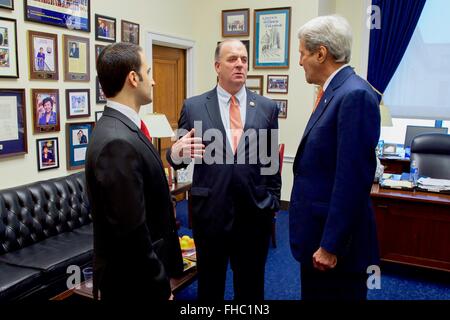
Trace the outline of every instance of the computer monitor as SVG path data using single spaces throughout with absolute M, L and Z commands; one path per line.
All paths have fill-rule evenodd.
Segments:
M 411 147 L 411 144 L 414 137 L 421 134 L 428 133 L 440 133 L 447 134 L 448 132 L 448 128 L 442 128 L 423 126 L 418 126 L 408 125 L 406 129 L 406 133 L 405 137 L 404 148 Z

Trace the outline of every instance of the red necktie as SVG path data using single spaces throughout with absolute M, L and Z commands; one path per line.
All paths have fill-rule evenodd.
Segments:
M 230 110 L 230 126 L 232 137 L 232 145 L 233 151 L 235 154 L 241 137 L 243 132 L 243 127 L 241 117 L 239 104 L 237 102 L 235 97 L 231 95 Z
M 313 114 L 316 109 L 322 97 L 324 92 L 322 87 L 320 87 L 315 103 L 313 110 L 314 111 L 312 112 Z
M 144 135 L 148 138 L 151 143 L 152 141 L 152 139 L 150 135 L 147 127 L 145 123 L 141 120 L 141 125 L 140 129 Z

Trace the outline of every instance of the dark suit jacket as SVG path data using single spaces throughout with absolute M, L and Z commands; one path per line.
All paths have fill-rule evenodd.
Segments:
M 243 212 L 249 217 L 257 219 L 259 215 L 271 214 L 279 208 L 281 181 L 279 170 L 278 142 L 267 139 L 269 151 L 271 144 L 275 144 L 275 159 L 276 175 L 261 175 L 260 169 L 265 166 L 259 162 L 255 164 L 249 164 L 248 159 L 249 155 L 248 140 L 241 139 L 238 148 L 245 148 L 246 164 L 235 164 L 238 159 L 232 153 L 221 118 L 216 88 L 201 95 L 187 99 L 184 103 L 179 121 L 178 126 L 189 131 L 194 127 L 194 121 L 201 121 L 203 133 L 209 129 L 217 129 L 221 131 L 223 148 L 216 150 L 215 157 L 222 159 L 224 164 L 215 163 L 211 164 L 195 164 L 192 189 L 191 188 L 192 199 L 194 237 L 215 236 L 231 229 L 236 211 Z M 278 110 L 275 102 L 247 90 L 247 102 L 246 121 L 243 132 L 255 128 L 259 142 L 259 129 L 278 129 Z M 183 167 L 172 162 L 169 149 L 167 155 L 168 161 L 177 169 Z M 203 141 L 207 149 L 211 142 L 205 139 Z M 228 150 L 228 164 L 225 164 Z
M 378 97 L 366 81 L 357 76 L 351 67 L 346 67 L 335 76 L 326 90 L 316 110 L 310 118 L 297 151 L 293 168 L 294 180 L 290 203 L 290 237 L 291 247 L 294 257 L 302 263 L 311 263 L 313 254 L 320 246 L 338 256 L 338 263 L 344 270 L 365 271 L 367 266 L 378 262 L 378 245 L 373 211 L 371 207 L 370 192 L 376 167 L 375 148 L 379 139 L 380 127 L 379 102 Z
M 88 149 L 85 168 L 88 194 L 92 209 L 94 228 L 94 279 L 100 290 L 115 290 L 115 288 L 122 288 L 128 291 L 122 293 L 125 299 L 139 294 L 146 299 L 168 299 L 170 292 L 169 275 L 178 273 L 182 267 L 181 253 L 175 226 L 174 213 L 169 188 L 160 158 L 153 146 L 132 121 L 116 110 L 106 107 L 102 117 L 95 126 Z

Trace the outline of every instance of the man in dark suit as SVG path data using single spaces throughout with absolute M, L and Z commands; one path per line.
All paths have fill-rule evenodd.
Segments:
M 140 47 L 130 43 L 116 43 L 107 47 L 101 52 L 97 61 L 98 77 L 108 101 L 102 116 L 95 126 L 88 148 L 86 162 L 86 172 L 87 190 L 92 209 L 94 229 L 94 293 L 99 287 L 102 300 L 144 300 L 148 302 L 168 299 L 172 296 L 169 280 L 169 276 L 182 270 L 182 261 L 170 192 L 160 157 L 151 143 L 147 128 L 139 116 L 140 107 L 152 101 L 152 87 L 154 83 L 150 75 L 150 68 Z
M 277 133 L 278 125 L 278 111 L 275 102 L 251 92 L 245 86 L 247 71 L 248 54 L 243 43 L 234 39 L 224 41 L 217 46 L 215 54 L 215 69 L 218 75 L 218 84 L 216 88 L 199 96 L 187 99 L 184 103 L 179 121 L 179 128 L 190 132 L 172 146 L 167 155 L 168 161 L 177 169 L 186 165 L 179 162 L 189 157 L 192 149 L 196 152 L 193 157 L 201 154 L 201 149 L 195 150 L 201 140 L 200 125 L 204 133 L 205 154 L 202 161 L 195 160 L 192 189 L 193 233 L 197 251 L 198 273 L 198 295 L 200 300 L 218 301 L 223 300 L 227 267 L 229 260 L 233 271 L 234 292 L 236 300 L 264 300 L 264 272 L 273 215 L 273 211 L 278 211 L 281 182 L 279 167 L 277 134 L 271 137 L 270 129 Z M 253 162 L 248 160 L 267 147 L 272 160 L 264 165 L 259 157 Z M 187 140 L 190 135 L 194 135 L 192 128 L 196 129 L 194 147 Z M 268 130 L 269 139 L 264 139 L 262 132 Z
M 378 248 L 375 221 L 370 199 L 370 192 L 376 167 L 375 148 L 379 138 L 380 129 L 379 98 L 368 83 L 357 75 L 349 65 L 352 39 L 350 26 L 344 18 L 337 16 L 324 16 L 313 19 L 300 28 L 298 35 L 300 42 L 300 65 L 304 68 L 306 81 L 323 88 L 323 93 L 306 127 L 296 155 L 293 168 L 294 180 L 290 203 L 290 235 L 291 249 L 294 256 L 301 264 L 302 299 L 307 300 L 338 299 L 366 299 L 367 290 L 366 281 L 368 277 L 367 266 L 378 264 Z

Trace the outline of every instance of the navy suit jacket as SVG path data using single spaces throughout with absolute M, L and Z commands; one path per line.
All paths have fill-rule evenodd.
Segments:
M 324 93 L 316 110 L 312 115 L 307 125 L 296 155 L 293 168 L 294 180 L 290 203 L 290 235 L 291 249 L 294 257 L 302 263 L 311 263 L 313 254 L 320 246 L 338 256 L 338 263 L 343 270 L 366 271 L 367 265 L 378 264 L 378 248 L 375 221 L 370 199 L 370 192 L 376 168 L 375 148 L 379 139 L 380 127 L 379 100 L 376 94 L 367 82 L 355 74 L 351 67 L 346 67 L 337 73 Z
M 278 142 L 267 138 L 267 147 L 270 152 L 272 144 L 276 144 L 276 152 L 275 159 L 276 173 L 272 175 L 261 175 L 261 168 L 266 166 L 259 161 L 251 165 L 248 160 L 249 155 L 248 140 L 242 137 L 237 149 L 245 148 L 246 164 L 236 164 L 237 158 L 232 152 L 221 117 L 216 88 L 201 95 L 185 100 L 177 127 L 190 131 L 194 126 L 194 121 L 201 121 L 203 133 L 210 129 L 217 129 L 221 132 L 223 148 L 217 148 L 214 155 L 224 163 L 196 163 L 194 167 L 193 184 L 191 189 L 194 236 L 198 238 L 218 235 L 231 230 L 236 212 L 243 213 L 249 218 L 256 218 L 263 215 L 268 216 L 279 209 L 281 179 L 279 171 Z M 248 133 L 250 129 L 255 129 L 259 147 L 261 144 L 259 129 L 278 129 L 278 110 L 275 102 L 247 90 L 247 99 L 246 122 L 243 131 Z M 167 156 L 169 162 L 176 170 L 184 166 L 174 164 L 170 156 L 171 151 L 169 148 Z M 204 137 L 203 142 L 206 146 L 206 151 L 214 146 Z M 200 134 L 196 129 L 196 137 Z

